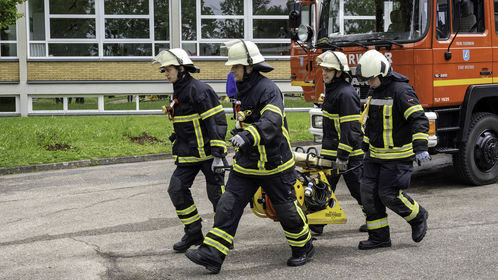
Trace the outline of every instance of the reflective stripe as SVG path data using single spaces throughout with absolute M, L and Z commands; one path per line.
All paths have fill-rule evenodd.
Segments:
M 304 226 L 301 232 L 297 233 L 292 233 L 284 230 L 284 232 L 287 238 L 291 238 L 296 239 L 303 236 L 308 233 L 309 228 L 307 224 L 305 223 L 304 222 Z
M 411 114 L 417 111 L 423 111 L 423 109 L 421 105 L 416 105 L 409 107 L 404 113 L 405 120 L 406 119 L 408 119 Z
M 333 120 L 339 118 L 339 115 L 337 114 L 332 114 L 324 110 L 322 110 L 322 113 L 324 117 L 328 118 Z
M 413 219 L 418 215 L 419 211 L 419 205 L 415 200 L 413 204 L 405 197 L 404 196 L 402 190 L 400 190 L 399 193 L 400 194 L 396 197 L 399 198 L 403 203 L 403 204 L 411 210 L 412 210 L 411 214 L 403 218 L 408 222 L 411 221 Z
M 392 153 L 376 153 L 372 151 L 370 151 L 370 157 L 374 158 L 383 159 L 398 159 L 410 157 L 414 155 L 413 150 L 411 150 L 406 152 Z
M 363 138 L 363 142 L 369 144 L 369 136 L 368 138 L 365 134 Z
M 352 147 L 343 143 L 339 143 L 338 148 L 346 151 L 350 153 L 353 149 Z
M 191 115 L 179 116 L 175 116 L 173 122 L 173 123 L 186 122 L 187 122 L 200 119 L 200 116 L 197 114 L 193 114 Z
M 332 120 L 334 124 L 334 127 L 338 135 L 339 140 L 340 138 L 340 119 L 338 114 L 332 114 L 324 110 L 322 110 L 322 112 L 323 116 L 327 118 Z
M 340 117 L 340 123 L 342 123 L 352 121 L 359 121 L 360 119 L 360 115 L 358 114 L 356 115 L 351 115 Z
M 287 161 L 287 162 L 283 164 L 278 166 L 277 168 L 269 170 L 260 170 L 245 168 L 237 164 L 236 160 L 234 158 L 233 169 L 233 170 L 239 173 L 249 175 L 262 175 L 260 176 L 268 175 L 272 175 L 281 172 L 294 166 L 294 159 L 292 156 L 292 158 Z
M 226 143 L 225 141 L 212 139 L 211 141 L 210 139 L 210 146 L 213 147 L 219 147 L 223 148 L 223 152 L 225 153 L 227 152 L 227 148 Z
M 412 147 L 412 143 L 407 143 L 409 144 L 406 144 L 401 147 L 383 148 L 373 147 L 375 146 L 370 145 L 370 151 L 377 153 L 392 153 L 405 152 L 411 150 L 413 146 Z
M 252 136 L 254 140 L 254 142 L 253 146 L 255 146 L 259 145 L 260 141 L 260 137 L 259 133 L 255 127 L 251 125 L 243 129 L 249 131 Z
M 224 112 L 222 105 L 219 105 L 206 111 L 200 114 L 200 117 L 203 119 L 205 119 L 211 116 L 221 112 Z
M 211 246 L 213 247 L 225 255 L 227 255 L 227 254 L 229 250 L 227 247 L 220 243 L 206 236 L 203 243 L 209 246 Z
M 193 216 L 188 218 L 182 219 L 179 220 L 185 225 L 191 224 L 192 223 L 200 219 L 200 216 L 197 214 Z
M 232 236 L 224 231 L 218 228 L 212 228 L 209 232 L 225 240 L 231 244 L 233 241 L 233 236 Z
M 337 156 L 337 152 L 338 151 L 334 150 L 323 149 L 323 147 L 320 153 L 321 155 L 330 156 L 336 157 Z
M 350 154 L 349 156 L 356 156 L 364 154 L 364 153 L 362 149 L 356 149 L 358 150 L 353 150 Z
M 394 146 L 394 142 L 392 137 L 393 121 L 392 110 L 392 106 L 385 105 L 383 109 L 383 135 L 384 147 L 387 148 Z
M 371 221 L 366 221 L 368 231 L 369 230 L 373 230 L 378 229 L 389 226 L 388 222 L 388 218 L 386 217 L 384 218 L 383 218 Z
M 412 141 L 417 140 L 425 140 L 429 141 L 428 140 L 429 135 L 426 133 L 417 133 L 412 135 Z
M 303 212 L 302 208 L 297 204 L 297 200 L 294 200 L 294 204 L 298 213 L 300 216 L 302 220 L 306 226 L 307 227 L 305 214 Z
M 181 210 L 176 210 L 177 215 L 186 215 L 193 212 L 193 211 L 197 210 L 195 204 L 194 204 L 189 207 L 185 209 Z
M 204 142 L 201 128 L 199 119 L 194 119 L 196 120 L 193 120 L 194 129 L 196 136 L 198 147 L 199 157 L 202 158 L 206 157 L 206 155 L 204 149 Z
M 393 104 L 393 99 L 371 99 L 370 105 L 385 106 L 392 106 Z
M 258 161 L 258 169 L 261 170 L 265 170 L 265 163 L 267 162 L 267 158 L 265 146 L 263 145 L 258 145 L 258 151 L 260 155 L 260 157 Z
M 311 239 L 311 235 L 308 231 L 308 235 L 306 239 L 299 241 L 298 241 L 287 239 L 289 245 L 292 246 L 297 247 L 301 247 L 305 246 L 307 242 Z
M 283 126 L 282 127 L 283 134 L 287 141 L 289 149 L 290 147 L 291 149 L 291 144 L 288 130 Z
M 207 156 L 200 158 L 202 157 L 197 157 L 189 156 L 185 157 L 179 156 L 174 155 L 173 157 L 179 162 L 177 163 L 192 163 L 204 161 L 210 159 L 214 158 L 213 157 L 212 155 Z
M 276 106 L 271 104 L 267 104 L 260 112 L 261 115 L 263 115 L 263 113 L 267 110 L 269 110 L 276 113 L 280 115 L 283 120 L 283 116 L 281 111 L 279 107 Z

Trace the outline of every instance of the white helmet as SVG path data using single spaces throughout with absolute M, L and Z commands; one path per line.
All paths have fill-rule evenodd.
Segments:
M 359 60 L 356 69 L 356 77 L 362 80 L 368 80 L 374 77 L 379 76 L 385 77 L 389 72 L 391 66 L 387 58 L 381 53 L 376 50 L 372 49 L 364 53 Z
M 347 58 L 345 54 L 341 52 L 333 52 L 329 50 L 325 52 L 318 56 L 316 60 L 318 65 L 322 67 L 331 68 L 341 71 L 346 71 L 346 72 L 350 70 L 348 65 Z
M 192 61 L 186 52 L 186 51 L 180 48 L 176 48 L 172 49 L 166 50 L 161 51 L 158 55 L 154 57 L 152 64 L 160 63 L 160 67 L 166 67 L 171 65 L 178 66 L 182 65 L 183 66 L 189 66 L 193 67 L 194 65 Z
M 249 65 L 257 64 L 265 61 L 264 57 L 261 54 L 256 44 L 250 41 L 246 41 L 237 39 L 224 43 L 226 48 L 228 48 L 228 59 L 225 65 L 230 66 L 239 64 L 248 66 Z

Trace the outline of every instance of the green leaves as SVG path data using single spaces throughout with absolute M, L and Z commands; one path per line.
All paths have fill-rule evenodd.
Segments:
M 18 13 L 16 4 L 23 4 L 26 0 L 0 0 L 0 29 L 5 29 L 9 27 L 10 25 L 15 24 L 17 19 L 23 16 L 23 14 Z

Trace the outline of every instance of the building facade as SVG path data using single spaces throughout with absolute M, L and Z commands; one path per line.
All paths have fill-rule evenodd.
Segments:
M 241 38 L 255 42 L 269 62 L 276 69 L 266 76 L 276 81 L 283 91 L 300 91 L 300 88 L 290 86 L 288 9 L 287 0 L 154 0 L 29 0 L 17 8 L 26 16 L 18 20 L 16 25 L 0 31 L 0 115 L 75 114 L 91 114 L 106 113 L 105 102 L 109 96 L 133 96 L 131 102 L 136 102 L 136 106 L 127 111 L 134 112 L 141 111 L 139 96 L 172 93 L 172 87 L 151 63 L 153 57 L 162 50 L 173 47 L 180 47 L 189 52 L 194 62 L 202 71 L 194 76 L 209 83 L 220 93 L 225 92 L 225 80 L 230 68 L 224 65 L 226 58 L 220 55 L 220 45 L 227 40 Z M 77 100 L 96 100 L 95 106 L 88 109 L 71 110 L 71 100 Z M 40 107 L 42 101 L 59 105 Z

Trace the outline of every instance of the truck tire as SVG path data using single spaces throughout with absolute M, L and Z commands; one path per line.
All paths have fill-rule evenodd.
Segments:
M 469 128 L 462 139 L 466 140 L 460 144 L 458 153 L 453 155 L 453 164 L 458 174 L 467 184 L 474 185 L 481 185 L 495 183 L 498 178 L 498 116 L 492 113 L 481 112 L 473 114 Z

